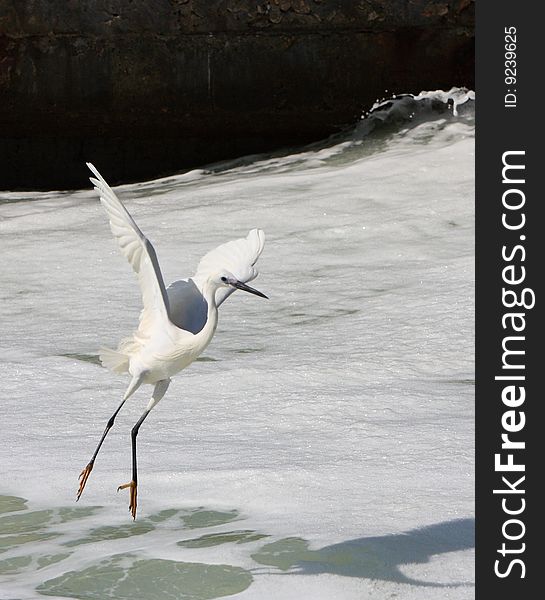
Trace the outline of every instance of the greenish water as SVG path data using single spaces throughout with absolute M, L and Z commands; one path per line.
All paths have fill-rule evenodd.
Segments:
M 101 513 L 102 507 L 65 507 L 42 510 L 29 510 L 26 499 L 13 496 L 0 496 L 0 553 L 8 555 L 0 560 L 0 577 L 9 578 L 20 574 L 37 580 L 35 590 L 42 595 L 75 598 L 82 600 L 101 600 L 105 598 L 160 600 L 171 599 L 203 600 L 228 596 L 242 591 L 252 584 L 253 576 L 249 571 L 235 565 L 213 564 L 145 557 L 135 552 L 120 553 L 104 556 L 103 543 L 138 536 L 149 536 L 166 522 L 170 531 L 186 532 L 225 525 L 241 518 L 237 510 L 224 511 L 210 510 L 200 507 L 189 509 L 164 509 L 144 519 L 115 526 L 93 526 L 94 520 L 89 518 Z M 206 534 L 177 542 L 177 547 L 204 548 L 233 543 L 237 544 L 255 542 L 266 536 L 249 529 Z M 97 559 L 94 564 L 71 568 L 54 577 L 40 576 L 41 571 L 52 572 L 48 568 L 72 559 L 71 565 L 78 564 L 76 550 L 87 545 L 96 548 Z M 51 553 L 51 543 L 58 550 Z M 144 546 L 151 540 L 145 539 Z
M 12 583 L 22 576 L 41 595 L 93 600 L 112 598 L 119 600 L 204 600 L 237 594 L 251 586 L 255 576 L 264 570 L 278 574 L 299 573 L 323 573 L 440 588 L 443 584 L 418 581 L 403 574 L 398 567 L 412 563 L 425 563 L 434 555 L 473 547 L 473 520 L 464 519 L 445 522 L 395 535 L 359 538 L 317 549 L 311 548 L 307 540 L 294 536 L 277 539 L 267 533 L 231 526 L 245 520 L 238 510 L 212 510 L 205 507 L 163 509 L 145 518 L 114 525 L 99 524 L 108 516 L 108 509 L 99 506 L 81 507 L 64 507 L 32 510 L 25 499 L 12 496 L 0 496 L 0 581 Z M 219 546 L 244 545 L 251 568 L 223 563 L 214 552 Z M 209 553 L 211 563 L 191 561 L 191 551 L 197 549 Z
M 67 353 L 60 356 L 64 356 L 63 357 L 90 363 L 98 365 L 101 365 L 98 355 L 83 354 L 75 353 Z
M 113 556 L 101 561 L 97 565 L 78 571 L 69 572 L 38 586 L 37 590 L 44 595 L 52 595 L 89 600 L 101 600 L 106 597 L 115 598 L 119 600 L 134 600 L 138 598 L 153 600 L 157 599 L 200 600 L 211 599 L 234 594 L 245 590 L 252 582 L 252 575 L 242 568 L 225 565 L 217 565 L 156 559 L 140 560 L 133 554 Z
M 242 544 L 268 537 L 266 534 L 259 534 L 250 530 L 241 530 L 224 533 L 207 534 L 197 538 L 181 541 L 176 544 L 179 546 L 193 548 L 199 548 L 210 547 L 228 543 Z

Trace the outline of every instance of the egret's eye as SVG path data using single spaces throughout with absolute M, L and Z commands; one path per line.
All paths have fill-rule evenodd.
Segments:
M 221 276 L 221 281 L 225 283 L 227 282 L 227 277 L 223 276 L 222 278 Z

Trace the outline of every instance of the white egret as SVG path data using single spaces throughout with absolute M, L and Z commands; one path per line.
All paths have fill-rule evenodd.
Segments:
M 130 512 L 135 520 L 137 505 L 137 481 L 136 439 L 140 427 L 150 412 L 163 397 L 173 376 L 196 360 L 209 344 L 215 332 L 218 318 L 218 308 L 231 293 L 238 289 L 266 298 L 264 294 L 246 284 L 259 274 L 254 266 L 264 247 L 264 231 L 257 229 L 251 230 L 247 237 L 224 243 L 205 255 L 199 263 L 195 275 L 165 287 L 155 250 L 116 195 L 92 164 L 86 164 L 97 178 L 90 178 L 108 215 L 111 230 L 123 254 L 128 260 L 138 277 L 143 303 L 138 329 L 132 336 L 121 341 L 117 350 L 101 349 L 100 359 L 103 365 L 117 373 L 129 372 L 131 379 L 121 403 L 109 420 L 92 458 L 80 475 L 77 501 L 83 492 L 98 453 L 121 408 L 130 396 L 145 382 L 154 386 L 151 398 L 144 412 L 131 431 L 132 451 L 132 480 L 117 489 L 130 488 Z

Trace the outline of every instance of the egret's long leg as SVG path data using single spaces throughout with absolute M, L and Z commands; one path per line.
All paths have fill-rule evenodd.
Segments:
M 109 431 L 114 424 L 117 415 L 129 397 L 136 391 L 143 381 L 143 374 L 132 379 L 121 403 L 108 421 L 105 429 L 92 457 L 90 461 L 81 473 L 79 477 L 79 489 L 78 489 L 76 501 L 79 500 L 84 490 L 86 484 L 94 465 L 94 462 Z
M 80 499 L 90 474 L 93 468 L 96 457 L 109 431 L 114 424 L 117 415 L 123 406 L 126 400 L 125 398 L 110 418 L 99 442 L 91 459 L 79 476 L 80 481 L 76 501 Z
M 162 398 L 166 392 L 170 383 L 170 379 L 158 381 L 155 387 L 152 397 L 146 409 L 131 431 L 132 459 L 132 480 L 128 483 L 119 486 L 118 491 L 122 489 L 130 488 L 130 497 L 129 510 L 133 518 L 136 519 L 137 501 L 137 485 L 138 481 L 137 470 L 137 457 L 136 440 L 140 427 L 153 408 Z

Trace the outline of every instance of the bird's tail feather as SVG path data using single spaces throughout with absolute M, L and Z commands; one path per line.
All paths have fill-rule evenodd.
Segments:
M 103 366 L 116 373 L 123 373 L 129 371 L 129 357 L 124 353 L 104 347 L 100 349 L 99 358 Z

